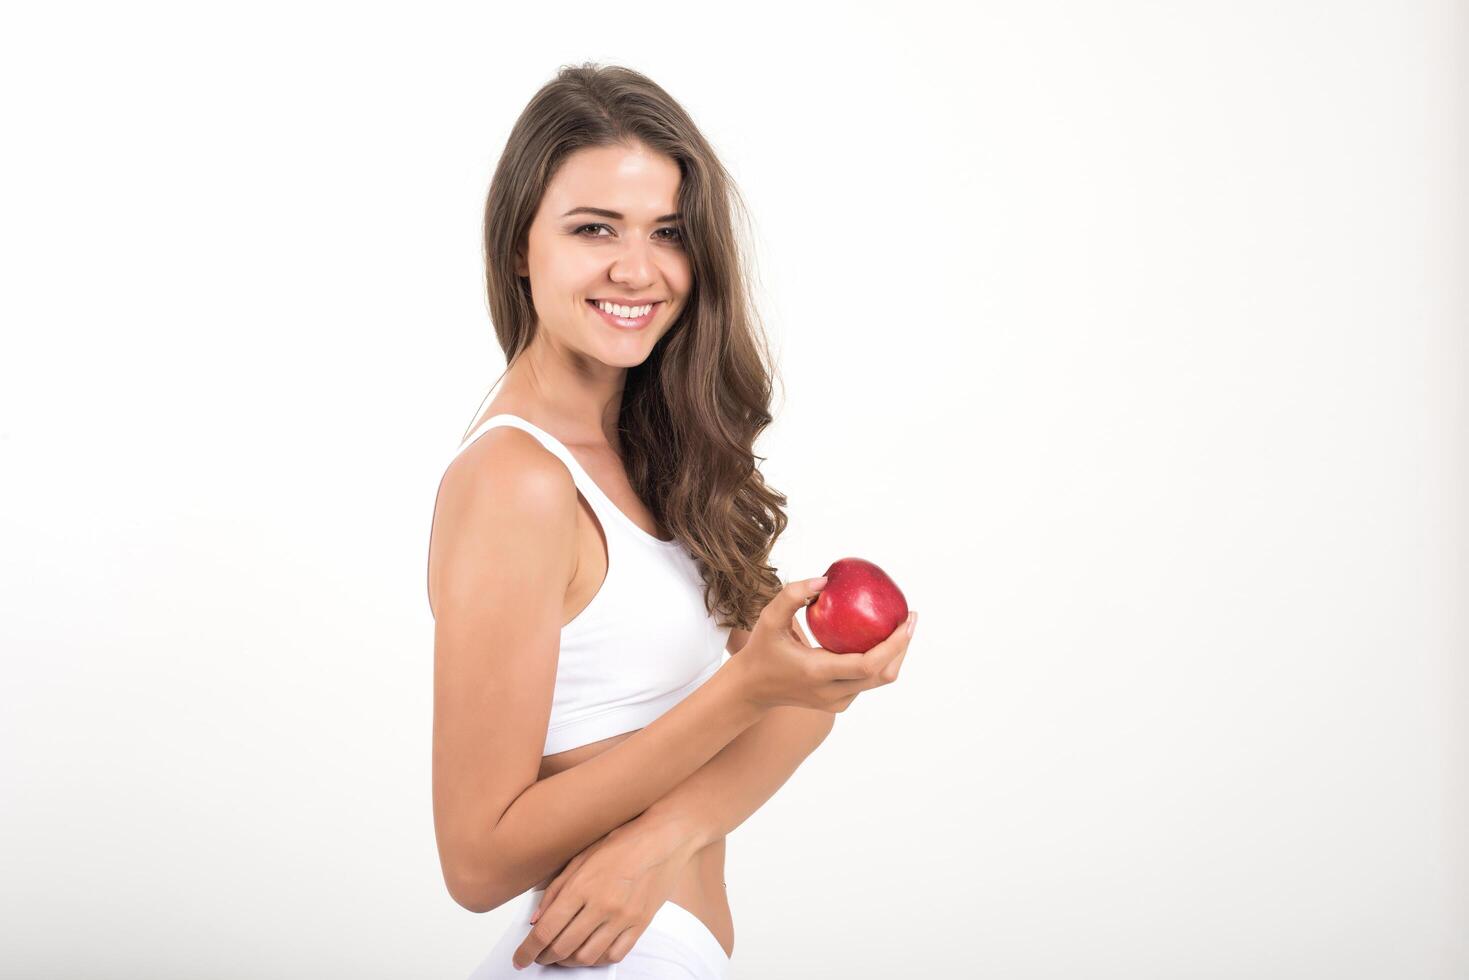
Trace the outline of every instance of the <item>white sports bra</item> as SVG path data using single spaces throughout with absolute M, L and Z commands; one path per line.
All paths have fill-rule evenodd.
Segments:
M 576 486 L 599 520 L 606 538 L 608 570 L 598 593 L 561 631 L 552 706 L 543 754 L 550 755 L 646 726 L 706 682 L 721 666 L 731 627 L 720 627 L 704 606 L 703 581 L 693 558 L 678 540 L 664 541 L 647 533 L 614 505 L 560 441 L 528 421 L 512 414 L 499 414 L 484 420 L 460 446 L 460 453 L 488 429 L 507 424 L 529 433 L 566 465 Z

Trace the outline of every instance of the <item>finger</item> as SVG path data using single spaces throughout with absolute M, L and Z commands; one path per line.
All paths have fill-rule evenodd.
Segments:
M 826 583 L 823 577 L 814 579 L 798 580 L 788 583 L 770 601 L 762 611 L 756 627 L 763 625 L 765 629 L 784 629 L 801 607 L 820 594 Z
M 565 884 L 567 877 L 562 874 L 546 888 L 529 920 L 530 924 L 535 924 L 546 909 L 552 905 Z
M 644 930 L 645 926 L 633 926 L 623 931 L 611 945 L 603 958 L 608 962 L 620 962 L 630 951 Z
M 544 911 L 551 903 L 554 899 L 551 893 L 551 889 L 549 886 L 541 897 L 535 909 L 532 913 L 529 919 L 529 923 L 533 925 L 538 921 Z
M 583 850 L 562 867 L 544 891 L 536 909 L 528 921 L 532 924 L 536 923 L 543 911 L 553 903 L 562 889 L 569 882 L 576 871 L 587 859 L 596 845 Z
M 584 906 L 573 919 L 533 961 L 541 965 L 548 965 L 566 960 L 579 949 L 604 921 L 603 916 L 594 912 L 590 906 Z
M 887 665 L 906 648 L 909 639 L 906 629 L 914 614 L 910 612 L 908 620 L 901 621 L 888 637 L 864 653 L 858 654 L 838 654 L 819 650 L 813 655 L 817 657 L 815 668 L 822 677 L 834 683 L 871 681 L 876 678 L 880 670 Z
M 846 695 L 841 702 L 837 702 L 835 706 L 839 711 L 859 693 L 892 683 L 896 680 L 908 648 L 906 641 L 896 656 L 885 664 L 875 660 L 871 661 L 871 668 L 877 671 L 874 675 L 853 679 L 831 681 L 825 685 L 822 694 L 829 699 Z
M 563 962 L 578 966 L 590 966 L 598 964 L 611 944 L 624 928 L 624 924 L 615 924 L 609 920 L 604 922 Z
M 902 650 L 896 658 L 878 673 L 884 682 L 891 683 L 897 680 L 900 672 L 902 663 L 908 651 L 908 646 L 905 644 Z
M 560 933 L 565 926 L 571 921 L 580 906 L 574 907 L 569 900 L 565 899 L 547 906 L 539 920 L 512 956 L 512 962 L 517 969 L 522 969 L 531 964 Z

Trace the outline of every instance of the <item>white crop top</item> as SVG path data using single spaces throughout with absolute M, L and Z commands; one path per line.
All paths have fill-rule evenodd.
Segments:
M 488 429 L 507 424 L 529 433 L 566 465 L 576 486 L 600 521 L 606 540 L 608 571 L 598 592 L 561 632 L 552 705 L 543 755 L 550 755 L 646 726 L 706 682 L 721 666 L 731 627 L 720 627 L 704 605 L 702 579 L 693 558 L 678 540 L 664 541 L 646 532 L 615 506 L 559 440 L 517 415 L 499 414 L 484 420 L 460 446 L 460 453 Z

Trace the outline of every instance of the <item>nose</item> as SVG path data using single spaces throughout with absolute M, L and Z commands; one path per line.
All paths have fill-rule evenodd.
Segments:
M 651 285 L 656 278 L 656 272 L 651 244 L 636 240 L 633 236 L 629 236 L 620 244 L 609 273 L 611 279 L 635 289 Z

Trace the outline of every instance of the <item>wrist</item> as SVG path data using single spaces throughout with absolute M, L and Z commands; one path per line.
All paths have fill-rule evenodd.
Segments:
M 723 665 L 719 673 L 727 673 L 728 686 L 735 701 L 751 724 L 759 721 L 769 709 L 770 705 L 763 703 L 757 695 L 751 660 L 733 654 Z

